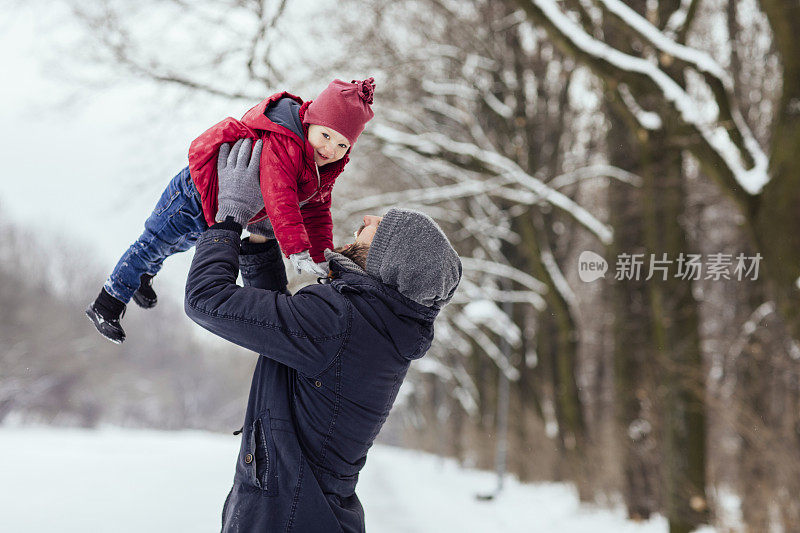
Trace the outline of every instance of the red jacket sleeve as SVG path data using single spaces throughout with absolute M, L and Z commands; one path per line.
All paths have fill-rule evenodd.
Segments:
M 296 156 L 292 157 L 288 145 L 291 141 L 280 135 L 271 135 L 262 150 L 260 174 L 261 188 L 267 214 L 283 253 L 287 256 L 310 249 L 310 242 L 299 207 L 298 190 L 299 162 Z
M 328 248 L 333 249 L 332 233 L 331 200 L 331 190 L 320 192 L 321 198 L 318 200 L 316 199 L 303 206 L 301 213 L 303 217 L 306 229 L 310 242 L 310 251 L 312 258 L 315 262 L 320 262 L 325 261 L 324 250 Z

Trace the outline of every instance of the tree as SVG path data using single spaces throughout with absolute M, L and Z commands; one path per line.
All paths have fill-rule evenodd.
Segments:
M 298 79 L 294 68 L 291 76 L 286 76 L 283 69 L 289 66 L 277 58 L 276 48 L 291 43 L 294 37 L 282 20 L 287 8 L 287 0 L 211 0 L 200 2 L 177 0 L 139 2 L 135 5 L 113 0 L 103 0 L 93 3 L 79 2 L 71 3 L 74 14 L 87 30 L 85 36 L 89 43 L 82 48 L 82 54 L 91 56 L 95 62 L 107 65 L 115 70 L 123 70 L 135 77 L 200 93 L 238 100 L 257 101 L 263 98 L 265 93 L 283 85 L 289 79 Z M 184 31 L 174 31 L 176 27 Z
M 730 62 L 726 67 L 699 48 L 687 46 L 691 25 L 696 22 L 699 2 L 658 2 L 644 6 L 612 0 L 600 0 L 594 10 L 585 3 L 544 0 L 518 0 L 518 6 L 568 54 L 589 67 L 605 83 L 609 104 L 631 116 L 628 125 L 640 139 L 639 151 L 664 161 L 664 155 L 681 150 L 698 161 L 703 171 L 733 200 L 746 224 L 745 232 L 755 250 L 764 256 L 769 300 L 775 301 L 794 339 L 799 338 L 798 302 L 799 244 L 795 236 L 784 236 L 778 228 L 797 223 L 800 211 L 796 208 L 800 193 L 796 158 L 790 163 L 786 155 L 787 142 L 797 146 L 797 124 L 791 102 L 798 97 L 797 43 L 786 38 L 787 32 L 798 29 L 798 6 L 777 2 L 761 2 L 772 32 L 761 33 L 772 41 L 782 61 L 783 75 L 770 73 L 769 62 L 757 55 L 751 59 L 760 63 L 744 65 L 738 52 L 736 11 L 744 2 L 730 2 L 728 12 L 729 40 L 722 45 L 730 51 Z M 667 407 L 686 393 L 688 419 L 698 436 L 702 434 L 702 416 L 690 401 L 703 391 L 702 374 L 688 373 L 684 373 L 684 385 L 669 379 L 667 391 Z M 762 108 L 740 94 L 756 94 L 770 104 L 769 83 L 743 88 L 741 72 L 757 72 L 780 87 L 773 111 L 766 116 L 753 110 Z M 696 339 L 696 335 L 677 336 L 662 327 L 669 324 L 656 315 L 647 320 L 653 329 L 656 348 L 680 339 Z M 680 163 L 661 168 L 655 185 L 665 188 Z M 672 530 L 685 530 L 692 524 L 681 523 L 680 515 L 689 516 L 694 509 L 675 515 L 667 505 Z M 674 296 L 674 291 L 648 290 L 649 296 L 659 298 Z M 693 348 L 694 357 L 684 361 L 700 369 L 699 349 Z M 665 419 L 666 444 L 670 445 L 670 418 Z M 751 7 L 749 24 L 757 25 L 758 13 Z M 693 310 L 690 295 L 680 309 Z M 677 197 L 670 203 L 676 207 L 686 202 Z M 699 478 L 689 484 L 702 489 Z M 633 171 L 635 163 L 621 166 Z M 637 367 L 621 365 L 627 372 Z M 703 469 L 695 462 L 694 471 Z M 695 39 L 700 46 L 709 44 Z M 701 509 L 704 502 L 695 500 Z
M 782 67 L 780 98 L 769 121 L 772 131 L 769 150 L 764 150 L 749 126 L 735 97 L 732 73 L 703 50 L 684 45 L 698 5 L 696 1 L 682 3 L 678 9 L 660 13 L 663 25 L 661 29 L 619 0 L 599 0 L 601 13 L 588 13 L 579 2 L 567 4 L 582 21 L 615 18 L 630 38 L 640 43 L 641 53 L 626 53 L 598 37 L 601 28 L 593 24 L 586 30 L 577 23 L 553 0 L 518 0 L 519 5 L 536 25 L 540 25 L 565 53 L 587 65 L 608 84 L 624 83 L 634 102 L 657 96 L 659 125 L 671 141 L 696 157 L 703 169 L 733 199 L 747 222 L 747 228 L 755 246 L 763 255 L 766 273 L 770 282 L 770 294 L 787 321 L 795 339 L 800 338 L 800 236 L 780 229 L 797 226 L 800 216 L 797 206 L 800 196 L 800 161 L 792 155 L 800 138 L 800 122 L 795 118 L 800 112 L 800 56 L 795 32 L 800 28 L 800 7 L 790 3 L 762 0 L 761 5 L 769 20 L 774 45 L 781 59 Z

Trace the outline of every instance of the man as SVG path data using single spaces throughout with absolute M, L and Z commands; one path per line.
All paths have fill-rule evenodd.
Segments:
M 411 210 L 391 209 L 384 217 L 366 216 L 353 244 L 326 254 L 330 270 L 328 283 L 309 286 L 290 296 L 286 290 L 287 280 L 277 241 L 239 243 L 242 224 L 260 208 L 241 201 L 258 182 L 258 161 L 246 149 L 219 158 L 220 212 L 241 214 L 213 225 L 199 239 L 186 287 L 185 310 L 194 321 L 223 338 L 261 354 L 255 369 L 242 432 L 242 441 L 232 488 L 223 508 L 222 529 L 226 532 L 364 532 L 364 511 L 355 491 L 359 471 L 365 464 L 367 452 L 387 417 L 411 361 L 422 357 L 431 346 L 434 319 L 456 290 L 462 271 L 458 256 L 436 223 L 425 215 Z M 240 268 L 245 286 L 235 285 Z

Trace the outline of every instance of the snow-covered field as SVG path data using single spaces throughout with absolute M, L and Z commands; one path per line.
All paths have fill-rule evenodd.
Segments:
M 238 437 L 198 432 L 165 432 L 109 428 L 97 431 L 43 428 L 0 428 L 0 531 L 5 533 L 32 532 L 210 532 L 219 530 L 221 507 L 231 482 L 238 445 Z M 493 502 L 478 502 L 474 495 L 490 491 L 496 482 L 492 473 L 461 469 L 452 462 L 426 454 L 383 446 L 373 447 L 357 489 L 365 508 L 369 533 L 523 532 L 528 533 L 666 533 L 666 521 L 657 518 L 641 525 L 625 520 L 623 511 L 580 506 L 571 487 L 559 484 L 521 484 L 508 479 L 504 493 Z

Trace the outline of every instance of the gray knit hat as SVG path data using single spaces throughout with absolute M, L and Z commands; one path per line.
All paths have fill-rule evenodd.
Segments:
M 441 308 L 451 300 L 461 278 L 462 266 L 458 256 L 445 235 L 435 221 L 425 214 L 408 209 L 392 208 L 383 218 L 376 231 L 367 256 L 366 270 L 369 275 L 394 288 L 408 298 L 424 306 Z

